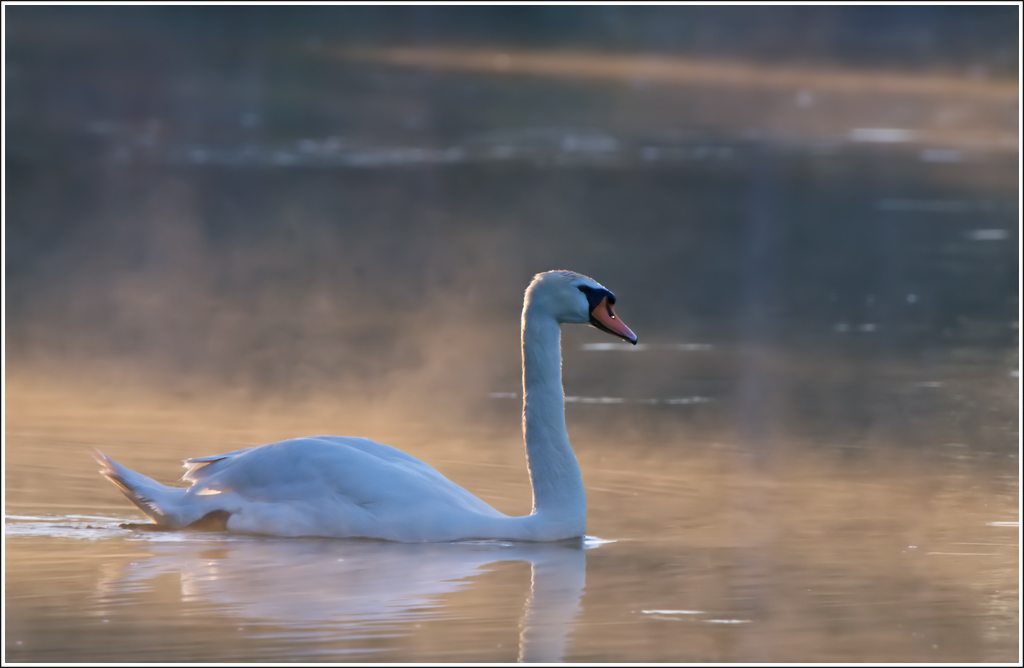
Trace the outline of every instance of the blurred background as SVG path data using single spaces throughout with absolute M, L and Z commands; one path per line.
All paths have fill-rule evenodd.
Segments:
M 581 348 L 604 339 L 592 332 L 566 331 L 566 394 L 654 401 L 693 426 L 729 429 L 740 415 L 826 436 L 894 429 L 901 445 L 933 427 L 987 430 L 1015 418 L 1019 296 L 1018 31 L 1012 7 L 83 7 L 10 7 L 6 13 L 6 372 L 183 388 L 229 387 L 296 398 L 331 392 L 384 400 L 397 392 L 456 411 L 519 390 L 518 320 L 523 290 L 535 272 L 565 267 L 591 275 L 619 295 L 621 315 L 648 345 L 637 354 Z
M 721 636 L 683 636 L 653 620 L 627 642 L 599 624 L 578 627 L 600 652 L 565 655 L 591 660 L 1011 660 L 1019 644 L 1018 554 L 1010 542 L 992 543 L 990 521 L 1019 527 L 1019 22 L 1017 6 L 305 6 L 7 6 L 5 16 L 5 496 L 9 512 L 135 512 L 94 472 L 85 450 L 95 446 L 168 483 L 179 460 L 317 432 L 370 436 L 421 457 L 506 512 L 529 512 L 521 445 L 520 315 L 524 290 L 536 272 L 568 268 L 591 276 L 617 294 L 617 313 L 640 337 L 635 349 L 585 326 L 563 328 L 566 417 L 588 489 L 593 536 L 677 542 L 603 548 L 590 558 L 587 602 L 612 595 L 608 610 L 626 610 L 625 591 L 639 600 L 631 614 L 697 605 L 654 598 L 704 590 L 741 621 L 784 620 L 787 605 L 807 615 L 790 626 L 748 624 Z M 114 643 L 77 617 L 56 625 L 32 586 L 65 590 L 48 568 L 49 543 L 24 547 L 13 593 L 22 659 L 153 660 L 143 634 L 121 633 Z M 933 547 L 935 555 L 998 551 L 984 569 L 966 557 L 949 567 L 888 560 L 930 540 L 1003 547 Z M 492 653 L 453 655 L 420 634 L 421 650 L 390 659 L 494 660 Z M 218 635 L 183 660 L 253 658 Z M 813 582 L 858 605 L 841 614 L 809 595 Z M 116 558 L 104 554 L 83 581 L 108 582 Z M 733 561 L 693 550 L 750 547 Z M 900 607 L 872 607 L 914 582 Z M 924 614 L 910 636 L 896 626 Z M 612 575 L 638 581 L 602 587 Z M 92 639 L 70 644 L 70 628 Z

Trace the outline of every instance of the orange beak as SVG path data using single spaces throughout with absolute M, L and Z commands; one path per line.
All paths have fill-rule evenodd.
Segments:
M 590 323 L 597 328 L 621 338 L 635 345 L 637 342 L 637 337 L 623 322 L 616 317 L 613 307 L 606 295 L 601 301 L 590 313 Z

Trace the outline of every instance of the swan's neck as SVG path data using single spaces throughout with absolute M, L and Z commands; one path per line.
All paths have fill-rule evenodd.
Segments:
M 566 537 L 584 535 L 586 519 L 586 498 L 579 466 L 570 445 L 565 425 L 564 400 L 561 373 L 560 329 L 557 321 L 549 315 L 528 305 L 524 310 L 522 335 L 524 387 L 524 432 L 529 470 L 534 492 L 534 515 L 545 524 L 550 523 L 566 533 Z

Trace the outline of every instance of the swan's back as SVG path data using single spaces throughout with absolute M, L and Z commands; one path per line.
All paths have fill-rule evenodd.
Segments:
M 313 504 L 317 503 L 348 504 L 381 512 L 397 506 L 409 511 L 417 502 L 464 507 L 481 512 L 496 511 L 422 461 L 395 448 L 363 438 L 331 436 L 318 436 L 292 439 L 215 456 L 186 460 L 187 472 L 184 479 L 194 481 L 190 493 L 206 496 L 231 492 L 239 494 L 248 502 L 274 503 L 295 500 Z
M 360 437 L 316 436 L 286 440 L 278 442 L 205 457 L 185 459 L 183 463 L 188 470 L 181 479 L 200 484 L 214 476 L 233 485 L 253 484 L 269 475 L 276 481 L 286 475 L 311 464 L 333 474 L 344 474 L 356 467 L 378 469 L 379 475 L 386 475 L 386 464 L 395 467 L 396 471 L 406 471 L 435 479 L 444 477 L 426 463 L 393 447 Z M 275 466 L 285 466 L 284 472 L 272 468 Z

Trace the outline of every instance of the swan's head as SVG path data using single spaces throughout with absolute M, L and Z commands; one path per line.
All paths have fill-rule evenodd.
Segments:
M 588 323 L 597 328 L 621 338 L 635 345 L 638 337 L 615 315 L 614 306 L 616 299 L 614 294 L 589 277 L 571 271 L 557 270 L 537 274 L 527 290 L 524 311 L 538 309 L 553 317 L 560 323 Z

